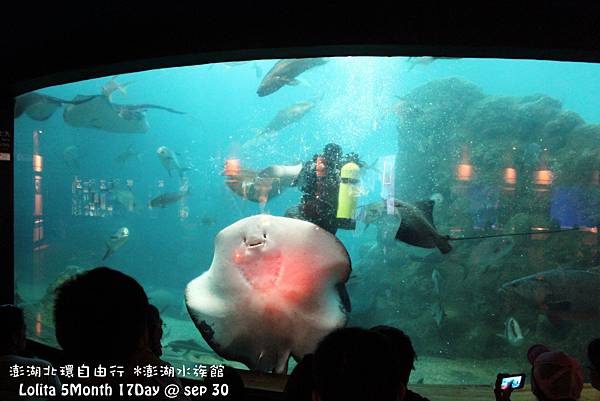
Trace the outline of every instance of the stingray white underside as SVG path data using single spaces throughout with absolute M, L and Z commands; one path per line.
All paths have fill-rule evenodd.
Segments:
M 226 358 L 245 363 L 251 370 L 285 372 L 290 354 L 297 359 L 313 351 L 320 340 L 331 331 L 346 324 L 349 307 L 343 286 L 350 274 L 350 261 L 346 250 L 336 237 L 311 223 L 294 219 L 264 215 L 243 219 L 221 231 L 215 241 L 215 253 L 210 269 L 188 284 L 185 295 L 188 311 L 205 339 L 217 353 Z

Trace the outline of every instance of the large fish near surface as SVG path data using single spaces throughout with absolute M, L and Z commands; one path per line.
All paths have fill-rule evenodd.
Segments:
M 177 192 L 172 192 L 164 193 L 154 198 L 150 202 L 150 207 L 155 208 L 159 207 L 164 208 L 168 205 L 175 203 L 184 198 L 190 195 L 189 189 Z
M 308 101 L 302 101 L 294 104 L 279 111 L 264 129 L 259 132 L 259 136 L 279 131 L 284 128 L 302 119 L 315 105 L 315 103 Z
M 64 121 L 71 126 L 81 128 L 93 128 L 109 132 L 120 133 L 145 133 L 149 128 L 145 112 L 149 109 L 158 109 L 178 114 L 185 114 L 185 113 L 163 106 L 151 104 L 140 104 L 132 105 L 118 104 L 111 102 L 109 96 L 103 95 L 93 95 L 89 96 L 79 95 L 73 99 L 73 104 L 68 105 L 63 112 Z
M 265 76 L 261 82 L 257 90 L 258 96 L 262 97 L 273 93 L 286 85 L 297 85 L 301 82 L 295 78 L 309 69 L 327 63 L 327 60 L 320 58 L 304 58 L 302 59 L 287 59 L 278 61 Z
M 91 98 L 83 98 L 71 100 L 71 101 L 35 92 L 30 92 L 19 96 L 15 98 L 14 117 L 15 119 L 19 117 L 24 113 L 29 117 L 37 121 L 43 121 L 49 119 L 56 110 L 66 104 L 76 105 L 84 103 L 91 100 Z
M 350 302 L 345 286 L 351 272 L 350 256 L 340 241 L 333 235 L 310 222 L 268 215 L 258 215 L 242 219 L 223 230 L 215 237 L 215 252 L 210 268 L 188 284 L 185 291 L 186 304 L 191 317 L 203 337 L 215 352 L 224 358 L 244 363 L 252 370 L 267 372 L 285 373 L 290 355 L 299 360 L 305 355 L 314 351 L 319 341 L 332 331 L 346 324 L 350 310 Z
M 410 71 L 417 65 L 429 65 L 435 61 L 438 60 L 458 60 L 462 58 L 452 57 L 440 57 L 426 56 L 422 56 L 420 57 L 408 57 L 407 61 L 411 64 L 408 71 Z
M 124 245 L 127 241 L 129 237 L 129 229 L 126 227 L 121 227 L 117 232 L 110 236 L 110 238 L 106 241 L 106 245 L 107 249 L 105 254 L 102 259 L 103 261 L 105 260 Z
M 600 318 L 600 297 L 598 293 L 600 286 L 600 274 L 582 270 L 560 268 L 541 272 L 514 280 L 501 286 L 500 292 L 505 294 L 509 298 L 514 298 L 526 301 L 531 305 L 537 307 L 538 311 L 546 315 L 551 322 L 558 324 L 567 320 L 587 320 Z

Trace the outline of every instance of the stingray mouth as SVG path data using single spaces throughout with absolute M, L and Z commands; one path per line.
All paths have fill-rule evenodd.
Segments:
M 251 249 L 260 247 L 264 245 L 265 245 L 267 237 L 266 233 L 265 233 L 260 237 L 254 237 L 250 238 L 246 237 L 244 239 L 244 244 L 245 244 L 247 248 Z

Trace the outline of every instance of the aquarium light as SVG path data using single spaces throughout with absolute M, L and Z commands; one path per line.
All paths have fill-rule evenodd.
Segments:
M 539 185 L 551 185 L 553 181 L 553 175 L 552 171 L 547 169 L 542 169 L 544 170 L 539 170 L 535 171 L 535 183 Z
M 470 181 L 472 177 L 473 171 L 473 167 L 470 161 L 467 147 L 463 146 L 462 152 L 462 156 L 460 164 L 458 164 L 456 171 L 456 176 L 458 180 L 463 181 Z
M 457 179 L 461 181 L 467 181 L 471 180 L 473 170 L 473 166 L 470 164 L 464 164 L 462 163 L 457 166 Z
M 504 181 L 508 184 L 512 185 L 516 184 L 517 178 L 517 173 L 515 168 L 511 167 L 507 167 L 504 171 Z
M 43 170 L 43 158 L 41 155 L 35 154 L 33 156 L 33 170 L 38 173 L 41 173 Z

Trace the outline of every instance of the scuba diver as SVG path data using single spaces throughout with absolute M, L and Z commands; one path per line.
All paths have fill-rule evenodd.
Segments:
M 357 153 L 350 153 L 343 155 L 342 149 L 338 144 L 330 143 L 325 146 L 321 155 L 317 154 L 309 161 L 304 163 L 296 178 L 290 186 L 296 186 L 303 192 L 299 205 L 294 206 L 286 211 L 285 216 L 305 220 L 313 223 L 335 235 L 338 228 L 354 230 L 356 223 L 353 218 L 357 203 L 360 169 L 363 165 Z
M 269 199 L 277 196 L 287 188 L 298 187 L 303 193 L 299 203 L 286 211 L 285 216 L 311 222 L 335 235 L 338 228 L 353 230 L 357 222 L 353 219 L 359 193 L 360 170 L 364 164 L 356 153 L 343 154 L 342 147 L 331 142 L 324 147 L 322 154 L 315 154 L 309 161 L 292 165 L 272 165 L 260 171 L 241 168 L 237 159 L 227 160 L 222 175 L 227 177 L 225 183 L 235 193 L 245 199 L 263 204 Z

